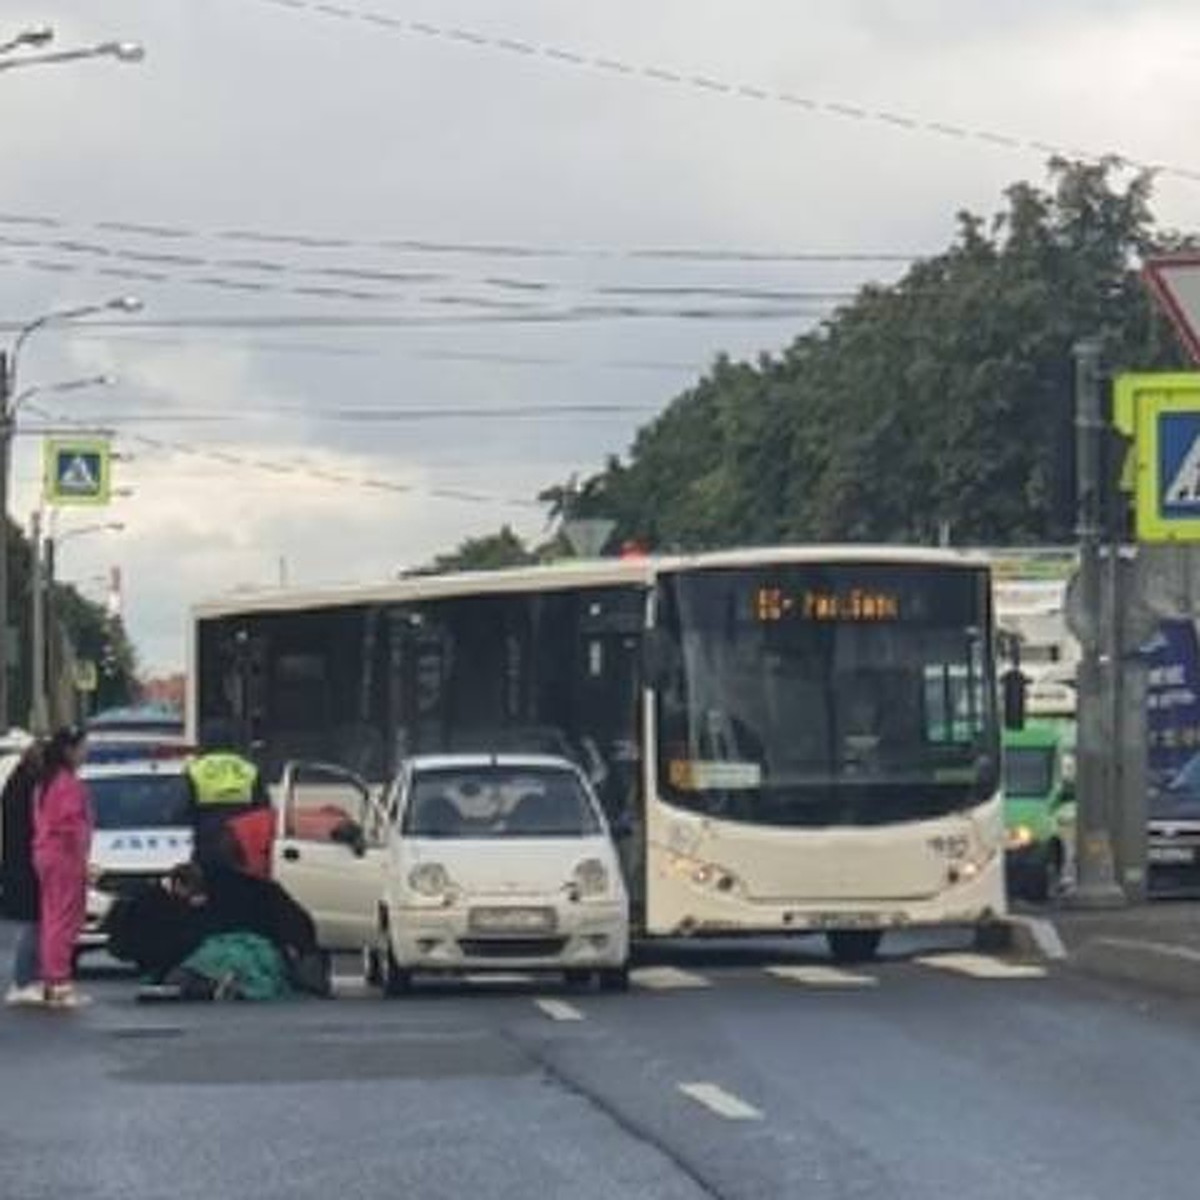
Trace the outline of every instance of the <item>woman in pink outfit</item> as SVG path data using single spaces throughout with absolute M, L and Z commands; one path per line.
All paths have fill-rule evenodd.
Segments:
M 74 949 L 85 920 L 87 877 L 93 821 L 90 795 L 76 773 L 86 753 L 85 733 L 75 728 L 65 728 L 54 734 L 45 747 L 40 785 L 35 799 L 33 857 L 40 887 L 39 960 L 47 1005 L 60 1008 L 74 1008 L 86 1003 L 86 998 L 76 991 L 72 982 Z

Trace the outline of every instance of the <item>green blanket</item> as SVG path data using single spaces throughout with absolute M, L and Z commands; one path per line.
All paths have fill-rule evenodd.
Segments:
M 203 977 L 218 985 L 220 997 L 253 1001 L 268 1001 L 288 998 L 290 991 L 286 967 L 281 954 L 271 942 L 259 935 L 248 933 L 228 933 L 209 937 L 180 965 L 183 970 Z

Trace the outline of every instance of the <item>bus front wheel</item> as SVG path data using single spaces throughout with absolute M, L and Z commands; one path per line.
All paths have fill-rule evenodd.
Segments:
M 835 962 L 844 964 L 861 963 L 873 960 L 877 955 L 883 934 L 881 930 L 834 930 L 826 932 L 826 938 L 830 953 Z

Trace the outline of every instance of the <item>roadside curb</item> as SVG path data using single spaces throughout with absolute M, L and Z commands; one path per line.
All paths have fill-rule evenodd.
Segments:
M 1133 983 L 1178 995 L 1200 996 L 1200 952 L 1191 948 L 1163 943 L 1099 935 L 1084 942 L 1070 956 L 1071 964 L 1084 973 L 1118 981 Z

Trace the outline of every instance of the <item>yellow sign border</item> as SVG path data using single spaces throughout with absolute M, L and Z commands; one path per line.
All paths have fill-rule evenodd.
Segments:
M 1172 518 L 1162 516 L 1160 500 L 1162 482 L 1159 476 L 1159 417 L 1165 413 L 1200 413 L 1200 373 L 1170 374 L 1123 377 L 1117 381 L 1114 415 L 1118 428 L 1127 433 L 1132 432 L 1136 445 L 1136 525 L 1138 540 L 1147 542 L 1200 541 L 1200 516 L 1192 518 Z
M 44 440 L 43 461 L 43 490 L 46 503 L 57 507 L 101 507 L 111 503 L 111 441 L 105 438 L 79 438 L 49 437 Z M 63 454 L 99 454 L 100 476 L 96 493 L 93 497 L 59 492 L 56 465 Z

